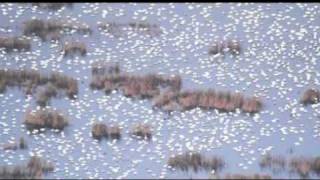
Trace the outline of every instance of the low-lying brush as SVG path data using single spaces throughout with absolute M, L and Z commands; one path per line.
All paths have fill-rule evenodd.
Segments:
M 114 125 L 109 127 L 103 123 L 95 123 L 92 127 L 92 131 L 91 131 L 93 139 L 94 138 L 100 140 L 103 138 L 111 139 L 111 140 L 115 139 L 119 140 L 121 137 L 121 131 L 120 127 Z
M 12 87 L 16 86 L 19 88 L 24 88 L 24 92 L 27 94 L 33 94 L 35 90 L 37 92 L 36 97 L 36 103 L 41 106 L 47 105 L 49 101 L 52 97 L 56 97 L 59 91 L 64 91 L 66 96 L 67 96 L 71 99 L 74 99 L 78 93 L 78 82 L 74 79 L 68 76 L 64 75 L 60 73 L 52 73 L 51 75 L 47 76 L 41 74 L 37 71 L 31 70 L 0 70 L 0 93 L 4 93 L 8 87 Z
M 209 49 L 209 52 L 208 50 L 209 55 L 224 54 L 226 53 L 224 52 L 229 52 L 234 55 L 236 55 L 240 53 L 241 51 L 241 47 L 239 41 L 235 40 L 228 40 L 226 41 L 215 41 Z
M 21 137 L 18 142 L 11 143 L 5 144 L 3 146 L 3 150 L 14 150 L 21 149 L 25 149 L 27 148 L 27 144 L 24 138 L 22 137 Z
M 134 125 L 131 131 L 131 135 L 132 133 L 133 137 L 138 137 L 136 138 L 150 140 L 152 137 L 151 125 L 139 123 Z
M 156 96 L 160 94 L 160 91 L 164 88 L 168 88 L 176 91 L 180 90 L 181 86 L 181 80 L 180 76 L 166 77 L 154 74 L 147 74 L 142 76 L 134 75 L 129 75 L 128 73 L 120 72 L 119 64 L 113 63 L 108 63 L 104 64 L 100 63 L 101 64 L 95 63 L 92 68 L 92 77 L 90 85 L 91 88 L 94 89 L 104 90 L 107 94 L 114 90 L 120 90 L 124 95 L 128 97 L 139 98 L 151 98 Z
M 93 138 L 100 140 L 101 139 L 104 137 L 108 137 L 108 135 L 107 126 L 105 124 L 101 123 L 95 123 L 92 128 L 92 134 Z
M 70 8 L 74 5 L 71 3 L 31 3 L 32 6 L 36 6 L 42 9 L 50 10 L 55 11 L 60 9 L 64 7 L 66 7 Z
M 285 169 L 287 164 L 286 159 L 284 157 L 280 156 L 276 156 L 268 154 L 262 158 L 259 163 L 260 167 L 263 169 L 267 168 L 272 169 L 273 172 L 278 172 Z
M 229 92 L 216 92 L 213 90 L 208 90 L 206 91 L 184 91 L 180 92 L 172 91 L 167 91 L 157 96 L 153 100 L 153 105 L 160 108 L 165 109 L 173 110 L 174 106 L 178 110 L 189 110 L 198 107 L 209 110 L 210 109 L 217 109 L 221 111 L 225 111 L 227 112 L 234 111 L 238 108 L 244 112 L 255 113 L 261 110 L 262 104 L 260 100 L 256 98 L 245 98 L 239 93 L 232 94 Z
M 320 157 L 309 158 L 301 157 L 296 157 L 291 159 L 289 164 L 290 166 L 291 171 L 298 173 L 302 178 L 308 178 L 310 174 L 311 173 L 315 174 L 319 176 L 320 174 Z
M 308 178 L 311 173 L 318 175 L 320 175 L 320 157 L 308 158 L 302 156 L 296 157 L 292 157 L 287 163 L 287 161 L 284 157 L 267 154 L 267 155 L 262 158 L 259 163 L 259 164 L 262 169 L 267 169 L 265 168 L 271 169 L 274 173 L 278 173 L 283 170 L 287 170 L 288 167 L 289 172 L 297 173 L 302 178 Z
M 69 42 L 65 44 L 64 49 L 64 56 L 74 56 L 78 54 L 82 55 L 80 56 L 85 56 L 87 52 L 87 48 L 85 44 L 86 43 L 78 42 Z
M 300 102 L 304 104 L 305 105 L 311 104 L 315 104 L 320 102 L 320 91 L 315 89 L 307 89 L 304 93 L 300 100 Z
M 26 114 L 24 122 L 27 128 L 31 130 L 33 129 L 48 128 L 57 129 L 61 130 L 65 128 L 68 124 L 69 121 L 68 120 L 65 116 L 56 110 L 50 109 L 40 109 L 34 112 L 30 111 L 29 110 Z
M 174 157 L 170 157 L 168 161 L 168 165 L 173 168 L 178 169 L 184 171 L 188 171 L 191 169 L 196 172 L 200 170 L 205 170 L 209 171 L 213 170 L 218 171 L 225 167 L 225 163 L 221 158 L 214 156 L 209 158 L 204 156 L 199 153 L 193 152 L 187 152 L 181 155 L 175 155 Z
M 31 49 L 31 44 L 29 40 L 20 38 L 18 37 L 0 37 L 0 48 L 4 48 L 6 52 L 12 52 L 13 50 L 22 51 L 30 51 Z
M 26 165 L 6 166 L 1 166 L 0 169 L 0 179 L 42 179 L 43 175 L 54 170 L 54 165 L 36 156 L 32 156 L 29 160 Z
M 23 33 L 24 35 L 29 36 L 34 35 L 40 37 L 43 41 L 50 40 L 60 39 L 63 34 L 64 30 L 76 30 L 76 32 L 81 33 L 92 33 L 92 31 L 88 25 L 85 25 L 74 22 L 70 23 L 56 20 L 48 20 L 36 19 L 32 19 L 24 22 Z
M 273 178 L 269 175 L 263 174 L 226 174 L 223 179 L 240 179 L 244 180 L 249 179 L 271 179 Z M 219 177 L 218 179 L 220 179 Z

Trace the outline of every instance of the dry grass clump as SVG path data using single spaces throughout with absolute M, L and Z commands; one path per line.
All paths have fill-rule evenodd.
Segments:
M 122 84 L 121 84 L 120 88 L 125 96 L 129 97 L 146 98 L 151 98 L 156 96 L 159 95 L 162 88 L 169 88 L 177 90 L 177 89 L 181 87 L 181 81 L 179 77 L 169 78 L 153 74 L 147 74 L 142 76 L 130 75 L 125 76 L 125 77 Z
M 68 119 L 62 114 L 56 110 L 50 109 L 40 109 L 34 112 L 30 111 L 28 111 L 25 117 L 24 123 L 25 123 L 28 129 L 33 130 L 31 129 L 48 128 L 57 129 L 61 130 L 68 125 Z
M 262 106 L 262 101 L 255 97 L 252 98 L 249 98 L 243 101 L 243 103 L 241 107 L 242 111 L 250 113 L 255 113 L 261 110 Z
M 121 90 L 124 95 L 128 97 L 139 98 L 151 98 L 159 95 L 161 90 L 167 88 L 175 90 L 180 90 L 181 86 L 181 76 L 165 77 L 154 74 L 147 74 L 142 76 L 136 75 L 130 75 L 124 72 L 120 72 L 119 64 L 115 63 L 94 63 L 92 69 L 92 77 L 90 85 L 91 88 L 94 89 L 104 90 L 107 94 L 114 90 Z
M 276 156 L 268 154 L 262 158 L 259 163 L 259 164 L 262 169 L 267 168 L 272 169 L 272 171 L 277 172 L 278 172 L 285 169 L 287 163 L 285 158 L 281 156 Z
M 62 33 L 66 30 L 76 30 L 76 32 L 81 33 L 92 33 L 92 31 L 88 25 L 78 24 L 80 23 L 72 22 L 72 23 L 55 20 L 54 20 L 53 20 L 31 19 L 24 22 L 23 33 L 24 35 L 29 36 L 34 35 L 40 37 L 43 41 L 50 40 L 55 40 L 60 39 L 63 34 Z
M 320 102 L 320 91 L 315 89 L 307 89 L 304 93 L 300 100 L 300 102 L 304 104 L 304 105 L 311 104 L 315 104 Z
M 7 87 L 12 87 L 16 86 L 19 88 L 24 88 L 25 94 L 31 94 L 35 91 L 37 92 L 36 97 L 36 103 L 41 106 L 45 106 L 51 98 L 57 96 L 58 91 L 62 90 L 70 99 L 74 99 L 78 93 L 78 84 L 76 80 L 68 76 L 64 75 L 60 73 L 52 73 L 51 75 L 47 76 L 41 74 L 37 71 L 31 70 L 0 70 L 0 93 L 4 93 Z
M 267 168 L 272 170 L 275 173 L 277 173 L 288 168 L 290 169 L 287 169 L 291 172 L 297 173 L 302 178 L 308 178 L 311 173 L 313 173 L 319 176 L 320 174 L 320 157 L 308 158 L 302 156 L 296 157 L 294 157 L 287 161 L 284 157 L 280 156 L 276 156 L 268 154 L 262 158 L 259 163 L 260 167 L 263 169 Z
M 273 178 L 269 175 L 263 174 L 226 174 L 224 178 L 221 179 L 240 179 L 244 180 L 249 179 L 271 179 Z
M 43 86 L 40 90 L 36 91 L 38 92 L 36 98 L 36 102 L 39 106 L 43 106 L 42 107 L 47 105 L 49 100 L 53 97 L 56 97 L 58 93 L 57 91 L 58 91 L 56 87 L 53 85 L 51 84 L 53 83 L 48 83 L 44 88 Z
M 0 179 L 42 179 L 43 175 L 54 170 L 54 168 L 53 164 L 46 161 L 36 156 L 32 156 L 29 160 L 26 165 L 8 166 L 1 166 L 0 169 Z
M 308 178 L 310 174 L 311 173 L 315 174 L 319 176 L 320 174 L 320 157 L 309 158 L 301 157 L 295 157 L 290 160 L 289 166 L 291 171 L 299 174 L 301 178 Z
M 108 128 L 108 137 L 111 139 L 115 139 L 119 140 L 121 137 L 121 130 L 119 126 L 112 126 Z
M 45 173 L 50 172 L 54 170 L 54 166 L 53 164 L 48 162 L 44 160 L 39 157 L 35 156 L 34 156 L 32 157 L 31 157 L 27 165 L 27 167 L 34 171 L 40 171 Z
M 31 44 L 29 40 L 20 38 L 18 37 L 0 37 L 0 48 L 4 48 L 6 52 L 12 52 L 13 50 L 24 51 L 22 50 L 29 51 L 31 50 Z
M 32 70 L 4 70 L 0 69 L 0 88 L 2 93 L 5 92 L 6 88 L 9 87 L 17 86 L 18 88 L 22 88 L 22 87 L 26 88 L 26 93 L 32 93 L 32 89 L 34 89 L 41 81 L 41 77 L 39 72 Z
M 161 94 L 153 99 L 153 104 L 155 107 L 159 107 L 163 109 L 169 109 L 178 108 L 175 110 L 189 110 L 198 107 L 209 110 L 212 109 L 217 109 L 223 111 L 229 112 L 234 111 L 238 108 L 244 112 L 255 113 L 261 110 L 262 104 L 260 100 L 256 98 L 245 98 L 239 93 L 232 94 L 229 92 L 216 92 L 212 89 L 204 91 L 184 91 L 180 92 L 174 91 L 168 91 Z
M 219 53 L 222 54 L 223 52 L 223 50 L 224 46 L 223 48 L 223 43 L 216 41 L 215 41 L 209 49 L 209 52 L 208 50 L 209 55 L 214 55 Z
M 95 123 L 92 128 L 92 132 L 91 130 L 93 138 L 100 140 L 104 137 L 108 137 L 108 129 L 107 125 L 106 125 L 102 123 Z
M 26 149 L 28 147 L 27 143 L 23 137 L 22 136 L 19 140 L 19 148 L 22 149 Z
M 32 6 L 36 6 L 42 9 L 50 10 L 55 11 L 61 9 L 62 7 L 66 7 L 71 8 L 73 5 L 73 3 L 31 3 Z
M 122 86 L 121 89 L 122 90 L 124 95 L 128 97 L 148 98 L 150 98 L 158 94 L 160 90 L 159 91 L 158 86 L 160 82 L 160 78 L 155 75 L 151 74 L 147 74 L 149 75 L 141 76 L 129 76 L 125 81 Z
M 110 75 L 115 74 L 119 74 L 120 72 L 120 70 L 119 63 L 105 62 L 99 61 L 92 64 L 92 70 L 91 68 L 92 75 L 103 75 L 107 74 Z
M 312 169 L 312 159 L 308 159 L 303 157 L 295 157 L 297 158 L 292 158 L 289 163 L 289 168 L 290 166 L 291 171 L 298 173 L 302 178 L 306 178 L 309 177 L 310 172 Z
M 213 170 L 218 171 L 222 169 L 225 165 L 225 163 L 221 158 L 214 156 L 210 158 L 206 157 L 205 157 L 199 153 L 195 152 L 187 152 L 181 155 L 176 155 L 172 157 L 169 158 L 168 163 L 169 166 L 183 171 L 188 171 L 191 169 L 196 172 L 197 172 L 202 169 L 208 171 Z
M 235 40 L 229 40 L 226 42 L 226 46 L 232 54 L 239 54 L 241 51 L 241 46 L 239 41 Z
M 235 40 L 228 40 L 226 41 L 215 41 L 209 49 L 209 52 L 208 50 L 209 55 L 224 54 L 226 53 L 224 52 L 230 52 L 230 53 L 235 55 L 240 53 L 241 51 L 241 47 L 239 41 Z
M 311 167 L 313 172 L 319 176 L 320 174 L 320 157 L 315 157 L 317 158 L 314 158 L 312 163 L 312 167 Z
M 131 135 L 132 133 L 133 137 L 138 137 L 136 138 L 150 140 L 152 137 L 151 125 L 139 123 L 134 125 L 131 131 Z
M 44 41 L 53 33 L 57 33 L 63 29 L 63 28 L 62 24 L 57 22 L 58 21 L 47 21 L 39 19 L 33 19 L 24 22 L 23 34 L 27 36 L 34 35 L 38 36 L 39 37 Z
M 24 138 L 22 137 L 21 137 L 18 142 L 11 143 L 3 145 L 3 150 L 17 150 L 18 148 L 21 149 L 25 149 L 27 148 L 27 144 Z
M 142 76 L 136 75 L 131 75 L 120 71 L 119 65 L 114 63 L 95 63 L 92 68 L 92 77 L 90 85 L 91 89 L 104 90 L 107 94 L 114 90 L 121 90 L 123 94 L 128 97 L 144 99 L 142 98 L 153 99 L 153 106 L 169 112 L 177 110 L 189 110 L 198 107 L 209 110 L 212 109 L 217 109 L 221 111 L 230 112 L 240 109 L 244 112 L 251 113 L 256 113 L 260 111 L 262 107 L 262 103 L 261 100 L 255 97 L 249 98 L 245 98 L 239 93 L 221 92 L 217 92 L 211 89 L 207 90 L 189 91 L 180 91 L 182 84 L 181 77 L 177 75 L 175 76 L 169 77 L 153 74 L 147 74 Z
M 176 99 L 179 93 L 177 91 L 169 90 L 171 89 L 167 90 L 157 96 L 153 98 L 153 106 L 156 107 L 163 107 L 173 101 L 174 101 L 178 100 Z
M 55 73 L 57 72 L 53 73 L 52 73 L 49 79 L 50 82 L 59 89 L 66 90 L 66 92 L 67 96 L 71 99 L 74 99 L 75 97 L 78 93 L 78 85 L 77 80 L 71 77 L 64 75 L 60 73 Z
M 92 127 L 92 131 L 91 131 L 93 139 L 94 138 L 100 140 L 103 138 L 108 138 L 112 140 L 115 139 L 119 140 L 121 137 L 121 130 L 119 126 L 115 126 L 115 125 L 109 127 L 103 123 L 95 123 Z
M 85 56 L 87 52 L 87 48 L 85 44 L 86 43 L 78 42 L 67 42 L 64 47 L 64 56 L 74 56 L 78 54 L 82 55 L 80 56 Z

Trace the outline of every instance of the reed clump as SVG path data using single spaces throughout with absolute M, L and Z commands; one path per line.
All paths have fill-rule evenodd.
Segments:
M 168 161 L 168 165 L 173 168 L 185 171 L 194 170 L 192 171 L 197 172 L 200 170 L 205 170 L 209 171 L 213 170 L 218 171 L 224 168 L 225 164 L 224 160 L 221 158 L 216 156 L 210 157 L 206 157 L 196 152 L 187 152 L 181 155 L 176 155 L 172 157 L 170 157 Z
M 0 37 L 0 48 L 4 48 L 6 52 L 11 52 L 15 50 L 20 51 L 30 51 L 31 49 L 31 42 L 29 40 L 21 38 L 22 37 Z
M 311 104 L 315 104 L 320 102 L 320 91 L 315 89 L 307 89 L 303 94 L 300 100 L 300 102 L 304 104 L 305 105 Z
M 47 108 L 43 108 L 36 111 L 28 111 L 26 114 L 24 122 L 26 126 L 29 130 L 44 128 L 56 129 L 63 130 L 69 123 L 69 121 L 67 117 L 66 117 L 61 113 L 56 110 Z
M 55 166 L 51 163 L 36 156 L 32 156 L 28 161 L 26 164 L 13 166 L 0 166 L 0 179 L 42 179 L 44 174 L 46 174 L 53 171 Z
M 139 123 L 134 125 L 131 131 L 131 135 L 132 133 L 133 137 L 138 137 L 136 138 L 149 140 L 153 137 L 152 136 L 151 126 L 148 124 Z

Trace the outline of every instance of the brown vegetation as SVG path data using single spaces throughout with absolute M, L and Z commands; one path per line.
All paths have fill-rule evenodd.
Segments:
M 119 126 L 112 126 L 108 128 L 108 137 L 111 139 L 115 139 L 119 140 L 121 137 L 121 130 Z
M 65 30 L 75 30 L 79 33 L 92 33 L 92 31 L 89 26 L 80 24 L 75 22 L 70 23 L 54 20 L 47 20 L 49 21 L 38 19 L 32 19 L 24 22 L 23 33 L 24 35 L 28 36 L 35 35 L 39 37 L 44 41 L 48 40 L 49 38 L 52 39 L 58 39 L 62 36 L 61 32 Z
M 24 51 L 22 50 L 29 51 L 31 50 L 31 44 L 29 40 L 20 38 L 18 37 L 0 37 L 0 48 L 4 48 L 7 52 L 12 52 L 13 50 Z
M 112 140 L 114 139 L 119 140 L 121 137 L 121 130 L 119 126 L 114 125 L 109 127 L 103 123 L 95 123 L 92 127 L 92 131 L 91 131 L 93 139 L 94 138 L 100 140 L 103 138 L 110 138 Z
M 152 137 L 151 126 L 147 124 L 143 124 L 139 123 L 140 124 L 135 124 L 132 129 L 131 134 L 135 137 L 142 139 L 145 139 L 150 140 Z
M 284 170 L 288 167 L 290 171 L 299 174 L 301 178 L 308 178 L 311 172 L 317 175 L 320 175 L 320 157 L 311 158 L 307 158 L 302 156 L 296 157 L 294 157 L 287 161 L 284 157 L 267 154 L 267 155 L 263 157 L 260 161 L 259 166 L 263 169 L 267 168 L 272 170 L 274 173 L 278 173 L 282 170 Z
M 169 108 L 165 105 L 171 104 L 171 107 L 176 107 L 177 109 L 188 110 L 198 107 L 205 109 L 217 109 L 221 111 L 228 111 L 226 112 L 234 111 L 238 108 L 244 112 L 255 113 L 261 110 L 262 105 L 261 101 L 256 98 L 245 98 L 239 93 L 232 94 L 229 92 L 216 92 L 213 90 L 208 90 L 204 91 L 184 91 L 180 92 L 172 91 L 168 91 L 161 94 L 153 99 L 153 106 L 162 108 L 164 107 Z
M 287 163 L 285 158 L 281 156 L 276 156 L 268 154 L 261 159 L 259 164 L 262 169 L 267 168 L 272 169 L 272 171 L 277 172 L 278 172 L 285 169 Z
M 29 159 L 29 160 L 26 165 L 6 166 L 1 166 L 0 169 L 0 179 L 42 179 L 44 173 L 53 172 L 54 168 L 53 164 L 43 160 L 38 157 L 34 156 Z
M 59 112 L 55 110 L 51 109 L 41 109 L 34 112 L 30 111 L 26 114 L 24 123 L 26 124 L 27 128 L 33 130 L 31 129 L 48 128 L 58 129 L 60 130 L 64 129 L 64 127 L 68 125 L 68 119 L 63 115 Z
M 208 55 L 214 55 L 219 53 L 222 54 L 223 52 L 223 48 L 224 48 L 222 43 L 217 41 L 215 41 L 209 49 L 208 53 L 210 54 Z
M 92 128 L 92 134 L 93 138 L 100 140 L 104 137 L 108 137 L 108 129 L 107 125 L 106 125 L 102 123 L 95 123 Z
M 177 110 L 189 110 L 198 107 L 209 110 L 212 109 L 217 109 L 221 111 L 231 112 L 240 109 L 244 112 L 252 113 L 256 113 L 260 111 L 262 107 L 262 101 L 255 97 L 249 98 L 245 98 L 239 93 L 221 92 L 217 92 L 211 89 L 203 91 L 204 90 L 192 91 L 180 91 L 182 84 L 181 76 L 166 77 L 154 74 L 147 74 L 142 76 L 132 75 L 121 72 L 118 64 L 112 63 L 95 63 L 92 68 L 92 77 L 90 87 L 94 89 L 104 90 L 107 94 L 114 90 L 121 90 L 124 95 L 128 97 L 144 99 L 143 98 L 153 99 L 153 106 L 169 112 Z
M 246 174 L 248 175 L 242 174 L 226 174 L 224 178 L 222 179 L 240 179 L 244 180 L 249 179 L 271 179 L 273 178 L 269 175 L 263 174 Z
M 197 172 L 202 169 L 210 171 L 211 170 L 215 170 L 217 171 L 222 169 L 225 165 L 225 163 L 221 158 L 214 156 L 210 158 L 209 157 L 205 157 L 199 153 L 193 152 L 187 152 L 181 155 L 175 155 L 174 157 L 170 157 L 167 164 L 173 168 L 179 169 L 183 171 L 189 171 L 189 169 L 191 169 L 196 172 Z
M 315 89 L 307 89 L 304 93 L 300 100 L 300 102 L 304 104 L 305 105 L 310 104 L 314 104 L 319 103 L 320 99 L 320 91 Z
M 27 148 L 27 144 L 24 138 L 22 136 L 19 140 L 19 142 L 10 143 L 6 144 L 3 145 L 3 150 L 17 150 L 18 148 L 21 149 L 25 149 Z
M 41 74 L 37 71 L 31 70 L 0 70 L 0 93 L 4 93 L 7 87 L 11 87 L 16 86 L 19 88 L 24 88 L 25 94 L 33 94 L 33 90 L 37 92 L 36 96 L 36 100 L 37 104 L 41 106 L 46 106 L 51 97 L 56 97 L 59 90 L 63 90 L 70 99 L 74 99 L 78 92 L 78 84 L 76 80 L 68 76 L 64 75 L 60 73 L 53 73 L 49 76 L 45 76 Z
M 142 76 L 136 75 L 130 75 L 126 73 L 120 71 L 119 65 L 116 63 L 94 63 L 92 69 L 92 77 L 90 85 L 91 88 L 94 89 L 104 90 L 107 94 L 114 90 L 121 90 L 124 95 L 128 97 L 139 98 L 151 98 L 156 96 L 160 94 L 160 91 L 164 88 L 171 89 L 176 91 L 180 90 L 181 86 L 181 80 L 180 76 L 166 77 L 154 74 L 147 74 Z
M 220 54 L 224 54 L 226 50 L 227 51 L 230 52 L 230 53 L 235 55 L 240 53 L 241 51 L 241 47 L 239 41 L 235 40 L 229 40 L 225 41 L 217 41 L 213 42 L 212 46 L 210 47 L 208 52 L 210 56 L 211 55 L 214 55 L 219 53 Z
M 80 54 L 81 56 L 85 56 L 87 52 L 87 48 L 85 44 L 86 43 L 78 42 L 69 42 L 65 44 L 64 49 L 64 56 L 73 56 L 77 54 Z
M 296 157 L 291 159 L 289 164 L 290 166 L 291 171 L 298 173 L 301 177 L 302 178 L 308 178 L 311 172 L 319 176 L 320 174 L 320 157 L 309 158 L 301 157 Z
M 31 3 L 32 6 L 36 6 L 42 9 L 45 9 L 55 11 L 61 9 L 62 7 L 66 7 L 70 8 L 74 5 L 71 3 Z

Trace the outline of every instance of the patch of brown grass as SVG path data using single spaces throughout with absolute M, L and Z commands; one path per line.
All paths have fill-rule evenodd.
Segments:
M 42 9 L 50 10 L 55 11 L 56 11 L 62 8 L 62 7 L 66 7 L 71 8 L 73 5 L 73 3 L 31 3 L 32 6 L 36 6 Z
M 26 165 L 6 166 L 1 166 L 0 169 L 0 179 L 42 179 L 43 175 L 54 170 L 54 165 L 36 156 L 32 156 L 28 161 Z
M 56 110 L 50 109 L 40 109 L 34 112 L 30 111 L 29 110 L 26 114 L 24 122 L 26 124 L 27 128 L 33 130 L 31 129 L 48 128 L 57 129 L 61 130 L 65 128 L 64 127 L 68 125 L 68 119 L 62 114 Z
M 80 56 L 85 56 L 87 52 L 87 48 L 85 43 L 81 42 L 71 41 L 73 42 L 67 42 L 64 47 L 64 56 L 74 56 L 78 54 L 82 55 Z
M 285 158 L 281 156 L 278 156 L 267 154 L 260 160 L 259 164 L 262 169 L 267 168 L 271 169 L 274 172 L 278 172 L 285 169 L 287 164 L 287 162 Z
M 199 153 L 195 152 L 187 152 L 181 155 L 176 155 L 174 156 L 169 158 L 168 163 L 169 166 L 183 171 L 188 171 L 191 169 L 196 172 L 197 172 L 202 169 L 207 171 L 214 170 L 218 171 L 222 169 L 225 165 L 225 162 L 221 158 L 214 156 L 210 158 L 204 156 Z
M 269 175 L 263 174 L 226 174 L 224 178 L 222 179 L 240 179 L 244 180 L 249 179 L 271 179 L 273 178 Z
M 131 134 L 135 137 L 140 138 L 138 139 L 143 139 L 150 140 L 152 137 L 151 125 L 139 123 L 134 125 L 131 131 Z
M 7 52 L 12 52 L 13 50 L 24 51 L 22 50 L 29 51 L 31 50 L 31 44 L 29 40 L 18 37 L 0 37 L 0 48 L 4 48 Z
M 303 94 L 303 95 L 300 100 L 300 102 L 304 104 L 305 105 L 310 104 L 314 104 L 319 103 L 320 99 L 320 91 L 315 89 L 307 89 Z

